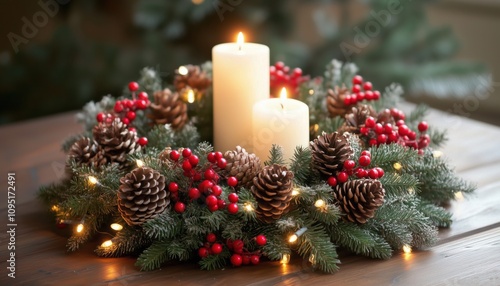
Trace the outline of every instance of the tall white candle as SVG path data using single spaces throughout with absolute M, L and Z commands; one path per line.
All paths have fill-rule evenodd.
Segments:
M 261 101 L 255 104 L 253 108 L 253 144 L 254 148 L 253 151 L 263 162 L 267 160 L 269 155 L 269 151 L 274 143 L 282 147 L 284 159 L 288 164 L 293 156 L 296 146 L 308 147 L 309 143 L 309 110 L 307 105 L 300 101 L 286 98 L 286 91 L 284 88 L 280 98 L 274 98 Z
M 224 152 L 233 149 L 239 145 L 246 148 L 248 152 L 252 152 L 252 108 L 255 103 L 269 97 L 270 82 L 269 73 L 270 62 L 269 57 L 269 48 L 265 45 L 243 42 L 243 36 L 240 32 L 238 43 L 226 43 L 217 45 L 212 49 L 213 71 L 213 100 L 214 122 L 214 146 L 216 150 Z

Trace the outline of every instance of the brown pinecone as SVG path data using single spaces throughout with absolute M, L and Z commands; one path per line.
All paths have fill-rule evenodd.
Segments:
M 174 85 L 177 91 L 180 92 L 186 88 L 191 88 L 196 90 L 202 94 L 211 84 L 211 79 L 207 75 L 199 66 L 191 65 L 186 65 L 188 73 L 184 75 L 177 73 L 174 79 Z
M 251 186 L 254 177 L 260 172 L 262 168 L 260 159 L 256 155 L 252 153 L 248 153 L 243 147 L 237 146 L 235 150 L 227 151 L 224 155 L 225 160 L 226 158 L 227 163 L 226 167 L 223 173 L 227 176 L 235 176 L 238 180 L 238 187 L 243 187 L 247 188 Z
M 121 184 L 118 191 L 118 208 L 124 220 L 130 225 L 140 225 L 162 213 L 169 204 L 170 200 L 165 189 L 165 177 L 155 170 L 148 167 L 140 167 L 133 170 L 120 179 Z
M 343 216 L 344 220 L 352 222 L 356 222 L 361 224 L 366 223 L 367 219 L 374 217 L 375 212 L 384 202 L 385 191 L 380 181 L 369 179 L 358 179 L 356 180 L 351 180 L 343 184 L 337 185 L 333 191 L 333 195 L 339 206 L 346 216 Z
M 171 92 L 169 89 L 165 89 L 162 91 L 156 91 L 153 95 L 153 101 L 149 106 L 151 112 L 147 115 L 151 120 L 153 124 L 170 124 L 173 130 L 177 130 L 182 128 L 186 124 L 188 120 L 187 109 L 187 105 L 181 99 L 179 93 L 175 92 Z
M 376 112 L 371 106 L 367 105 L 360 105 L 351 107 L 349 111 L 344 116 L 345 120 L 344 124 L 339 128 L 338 132 L 341 133 L 348 132 L 352 133 L 359 134 L 360 128 L 364 126 L 366 120 L 369 116 L 376 118 L 377 116 Z
M 96 142 L 89 138 L 85 137 L 80 139 L 73 143 L 67 155 L 68 160 L 74 160 L 78 164 L 89 166 L 94 166 L 92 167 L 98 168 L 106 164 L 107 160 L 102 149 Z
M 344 161 L 350 159 L 353 155 L 353 151 L 348 141 L 347 135 L 335 132 L 328 134 L 324 133 L 315 139 L 310 144 L 312 155 L 312 159 L 313 168 L 319 171 L 320 175 L 325 178 L 336 175 L 336 172 L 342 170 Z
M 391 111 L 389 109 L 385 109 L 381 111 L 376 118 L 376 122 L 379 123 L 383 124 L 382 125 L 390 123 L 390 124 L 394 125 L 395 123 L 394 117 L 391 115 Z
M 334 89 L 329 89 L 326 101 L 327 109 L 329 113 L 330 117 L 340 116 L 344 116 L 350 107 L 345 105 L 344 102 L 345 97 L 350 94 L 350 90 L 343 85 L 342 87 L 335 86 Z
M 253 180 L 253 184 L 251 188 L 252 193 L 256 199 L 258 206 L 255 211 L 259 220 L 267 223 L 271 223 L 276 220 L 289 211 L 289 208 L 292 197 L 292 185 L 293 173 L 283 166 L 277 165 L 273 165 L 271 166 L 265 166 L 257 175 Z
M 136 133 L 129 130 L 125 124 L 120 121 L 121 120 L 117 118 L 110 123 L 100 123 L 93 128 L 93 138 L 102 149 L 107 160 L 112 163 L 115 162 L 125 167 L 128 154 L 132 154 L 141 150 L 141 146 L 137 143 L 137 139 Z

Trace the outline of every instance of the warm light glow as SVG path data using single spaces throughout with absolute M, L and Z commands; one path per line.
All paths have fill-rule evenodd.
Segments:
M 292 243 L 293 243 L 297 241 L 298 237 L 296 234 L 294 234 L 289 237 L 289 242 Z
M 51 208 L 51 210 L 55 212 L 59 211 L 59 207 L 55 205 L 54 204 Z
M 315 207 L 320 208 L 324 207 L 325 205 L 325 201 L 321 199 L 318 199 L 314 204 Z
M 398 162 L 397 162 L 393 164 L 394 169 L 398 171 L 402 168 L 402 165 Z
M 110 225 L 111 228 L 116 231 L 119 231 L 123 229 L 123 226 L 122 225 L 117 223 L 114 223 Z
M 198 5 L 203 3 L 205 1 L 203 0 L 191 0 L 193 4 Z
M 287 97 L 287 91 L 285 87 L 283 87 L 280 93 L 280 98 L 281 100 L 285 100 Z
M 94 185 L 98 183 L 97 177 L 96 179 L 94 176 L 89 176 L 88 178 L 88 182 L 90 185 Z
M 312 89 L 311 89 L 308 91 L 309 95 L 312 95 L 316 92 Z
M 293 196 L 297 196 L 300 192 L 299 193 L 298 189 L 293 189 L 291 195 Z
M 464 199 L 463 193 L 462 192 L 459 192 L 455 193 L 455 198 L 458 202 L 459 201 Z
M 403 248 L 403 252 L 406 254 L 410 254 L 412 251 L 412 249 L 410 245 L 404 245 Z
M 85 226 L 81 223 L 79 224 L 78 224 L 76 229 L 77 233 L 81 233 L 83 231 L 84 227 Z
M 191 89 L 189 89 L 187 93 L 187 99 L 188 103 L 193 103 L 195 100 L 195 94 L 193 90 Z
M 239 32 L 237 38 L 237 43 L 239 47 L 239 49 L 240 51 L 244 42 L 244 36 L 242 32 Z
M 142 167 L 144 166 L 144 162 L 141 160 L 137 159 L 136 162 L 137 167 L 141 168 Z
M 106 240 L 108 241 L 104 241 L 101 245 L 101 247 L 109 247 L 113 245 L 113 244 L 112 240 Z
M 440 158 L 443 154 L 443 152 L 439 150 L 437 150 L 433 152 L 433 157 L 436 158 Z
M 282 254 L 282 257 L 280 261 L 281 264 L 288 264 L 290 261 L 290 254 Z
M 415 192 L 414 188 L 409 188 L 408 191 L 409 194 L 414 194 Z
M 181 75 L 183 75 L 183 76 L 188 74 L 189 73 L 188 69 L 184 66 L 180 66 L 178 69 L 178 73 Z
M 249 212 L 254 210 L 254 209 L 251 203 L 245 203 L 244 205 L 244 209 Z
M 319 128 L 319 124 L 314 124 L 313 129 L 314 127 L 314 132 L 318 132 Z

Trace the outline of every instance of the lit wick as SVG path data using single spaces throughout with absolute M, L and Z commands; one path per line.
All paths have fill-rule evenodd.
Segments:
M 287 91 L 285 87 L 283 87 L 280 93 L 280 103 L 282 110 L 285 110 L 284 103 L 284 102 L 287 97 Z
M 242 49 L 242 45 L 244 42 L 244 36 L 242 32 L 239 32 L 237 38 L 238 50 L 241 51 Z

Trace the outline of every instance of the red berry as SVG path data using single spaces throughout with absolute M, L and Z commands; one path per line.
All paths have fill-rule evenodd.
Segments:
M 216 196 L 212 195 L 210 195 L 206 197 L 205 201 L 208 206 L 218 205 L 217 204 L 217 200 Z
M 388 123 L 384 125 L 384 133 L 389 134 L 393 131 L 393 127 L 392 124 Z
M 365 91 L 372 90 L 373 87 L 371 82 L 368 81 L 363 84 L 363 88 Z
M 346 172 L 340 172 L 337 174 L 337 178 L 338 182 L 343 183 L 347 182 L 349 176 L 348 175 Z
M 209 211 L 214 212 L 218 210 L 219 209 L 218 204 L 219 203 L 216 203 L 212 205 L 208 205 L 208 207 Z
M 221 195 L 222 193 L 222 188 L 218 185 L 213 185 L 211 188 L 212 194 L 216 196 L 217 197 Z
M 346 170 L 350 170 L 354 168 L 355 166 L 355 161 L 353 160 L 346 160 L 343 165 Z
M 145 146 L 148 144 L 148 139 L 145 137 L 140 137 L 137 142 L 138 142 L 139 145 L 144 147 Z
M 365 155 L 371 158 L 371 154 L 370 151 L 366 150 L 363 150 L 360 155 L 361 156 Z
M 335 187 L 337 184 L 337 180 L 334 176 L 330 176 L 327 181 L 328 185 L 332 187 Z
M 408 126 L 404 125 L 400 125 L 398 128 L 398 132 L 400 136 L 403 136 L 408 135 L 409 131 L 410 133 L 410 128 L 409 130 Z
M 237 213 L 239 209 L 238 204 L 234 203 L 230 203 L 227 208 L 229 213 L 231 214 L 235 214 Z
M 257 244 L 257 245 L 262 246 L 264 246 L 267 242 L 267 240 L 265 236 L 261 234 L 256 236 L 255 240 Z
M 189 158 L 192 154 L 192 151 L 188 148 L 184 148 L 182 152 L 182 156 L 185 158 Z
M 410 140 L 415 140 L 416 138 L 416 133 L 414 131 L 410 131 L 407 135 Z
M 223 154 L 222 153 L 218 151 L 219 152 L 215 152 L 215 158 L 217 161 L 221 159 L 222 157 L 223 159 Z
M 377 137 L 377 143 L 380 144 L 384 144 L 386 143 L 388 138 L 386 134 L 379 134 Z
M 221 210 L 225 208 L 226 206 L 226 202 L 222 199 L 218 199 L 217 205 L 219 210 L 220 208 Z
M 204 180 L 198 185 L 198 189 L 203 193 L 205 193 L 209 191 L 214 185 L 214 183 L 212 181 L 208 180 Z
M 235 266 L 240 266 L 242 263 L 242 256 L 239 254 L 233 254 L 230 259 L 232 265 Z
M 232 176 L 227 179 L 227 184 L 231 187 L 236 187 L 238 183 L 238 179 L 236 177 Z
M 123 118 L 121 119 L 122 123 L 126 125 L 130 124 L 130 120 L 129 119 L 125 117 L 126 118 Z
M 381 95 L 379 91 L 375 90 L 377 91 L 373 91 L 373 100 L 377 100 L 380 99 Z
M 127 118 L 131 121 L 133 121 L 136 117 L 136 113 L 133 111 L 129 111 L 128 113 L 127 111 L 126 118 Z
M 175 207 L 174 205 L 174 210 L 178 213 L 183 213 L 185 210 L 185 204 L 181 202 L 176 202 Z
M 208 233 L 206 237 L 206 241 L 212 243 L 214 243 L 215 242 L 217 238 L 215 234 L 213 233 Z
M 374 168 L 377 170 L 378 174 L 378 178 L 384 177 L 383 176 L 385 173 L 383 169 L 379 167 Z
M 213 254 L 217 255 L 221 253 L 223 249 L 222 245 L 218 243 L 214 243 L 211 248 Z
M 293 76 L 295 77 L 299 77 L 301 76 L 303 72 L 301 71 L 303 70 L 297 67 L 293 69 Z
M 179 187 L 178 188 L 178 184 L 175 182 L 170 182 L 168 188 L 170 192 L 177 192 Z
M 374 128 L 374 129 L 377 134 L 381 134 L 384 133 L 384 128 L 382 124 L 381 123 L 377 123 Z
M 127 129 L 131 132 L 137 133 L 137 132 L 136 128 L 132 127 L 130 127 Z
M 387 142 L 397 142 L 398 138 L 398 135 L 396 131 L 392 131 L 388 136 Z
M 222 169 L 224 169 L 226 167 L 227 163 L 226 159 L 222 158 L 220 158 L 219 160 L 218 158 L 217 165 L 218 167 Z
M 420 132 L 424 132 L 428 130 L 428 123 L 424 121 L 420 122 L 418 125 L 418 129 Z
M 215 153 L 216 152 L 212 152 L 207 155 L 207 159 L 210 163 L 214 163 L 216 162 Z
M 350 105 L 352 102 L 351 97 L 352 96 L 349 95 L 345 96 L 345 97 L 343 101 L 344 105 Z
M 235 193 L 230 193 L 228 196 L 228 200 L 232 203 L 237 203 L 239 200 L 239 198 L 237 194 Z
M 356 104 L 358 100 L 357 95 L 358 94 L 351 94 L 350 97 L 351 97 L 350 102 L 350 104 Z
M 250 258 L 251 263 L 255 265 L 259 264 L 260 262 L 260 256 L 258 255 L 252 255 Z
M 138 98 L 142 100 L 145 100 L 147 103 L 148 98 L 148 94 L 147 93 L 143 91 L 144 92 L 139 92 L 138 94 Z
M 209 169 L 205 170 L 204 174 L 204 178 L 208 180 L 210 180 L 214 179 L 216 173 L 215 172 L 213 169 Z
M 135 105 L 138 109 L 143 110 L 147 108 L 147 104 L 146 100 L 144 100 L 140 99 L 140 100 L 135 101 Z
M 370 101 L 374 99 L 374 95 L 373 91 L 369 90 L 367 91 L 365 91 L 365 99 Z
M 234 252 L 238 253 L 242 253 L 243 252 L 244 242 L 242 240 L 238 239 L 239 240 L 234 240 L 232 244 Z
M 198 156 L 194 155 L 190 155 L 188 161 L 189 159 L 190 164 L 194 167 L 199 163 L 199 160 Z
M 247 265 L 250 264 L 250 256 L 248 255 L 242 255 L 242 263 L 243 265 Z
M 171 151 L 169 155 L 170 159 L 174 161 L 178 161 L 180 157 L 180 155 L 178 151 L 174 150 L 172 151 Z
M 284 62 L 280 61 L 279 61 L 277 62 L 276 62 L 274 66 L 275 66 L 277 70 L 282 70 L 285 66 Z
M 182 164 L 182 169 L 185 171 L 190 171 L 192 170 L 192 166 L 188 160 L 184 160 Z
M 133 91 L 137 91 L 139 88 L 139 84 L 136 82 L 130 82 L 128 85 L 129 90 L 133 92 Z
M 200 193 L 199 189 L 195 188 L 191 188 L 190 190 L 189 188 L 188 195 L 191 200 L 195 200 L 199 198 L 201 195 L 201 191 Z
M 366 127 L 361 127 L 360 129 L 360 133 L 363 135 L 367 136 L 369 132 L 369 129 Z
M 370 146 L 374 146 L 377 145 L 377 139 L 373 138 L 369 139 L 368 145 Z
M 359 84 L 359 85 L 363 83 L 363 78 L 359 75 L 355 75 L 352 80 L 352 83 L 355 84 Z
M 369 128 L 371 128 L 375 127 L 376 122 L 374 118 L 370 116 L 371 117 L 366 118 L 365 122 L 365 126 Z
M 398 127 L 402 125 L 405 125 L 405 121 L 401 119 L 400 119 L 396 121 L 396 126 L 398 126 Z
M 209 251 L 206 247 L 202 247 L 198 249 L 198 255 L 202 258 L 204 258 L 208 256 L 209 255 Z
M 366 166 L 370 165 L 371 161 L 371 158 L 370 157 L 366 155 L 363 155 L 359 157 L 359 164 L 362 166 Z
M 134 102 L 132 100 L 128 99 L 124 99 L 122 102 L 122 103 L 125 109 L 126 108 L 133 108 L 134 104 Z
M 378 172 L 376 168 L 373 168 L 368 171 L 368 175 L 371 179 L 375 179 L 379 178 L 379 176 Z
M 117 101 L 116 103 L 115 101 L 114 110 L 117 114 L 118 113 L 119 113 L 123 111 L 123 106 L 121 102 L 120 101 Z
M 96 116 L 96 120 L 99 122 L 103 122 L 106 117 L 106 115 L 102 112 L 98 113 Z
M 366 93 L 364 92 L 358 92 L 357 95 L 357 100 L 360 101 L 364 101 L 362 100 L 366 99 Z
M 367 176 L 368 172 L 364 169 L 362 168 L 357 168 L 355 172 L 355 173 L 358 178 L 362 178 Z
M 357 93 L 361 91 L 361 86 L 358 84 L 354 84 L 352 87 L 352 91 L 353 93 Z

